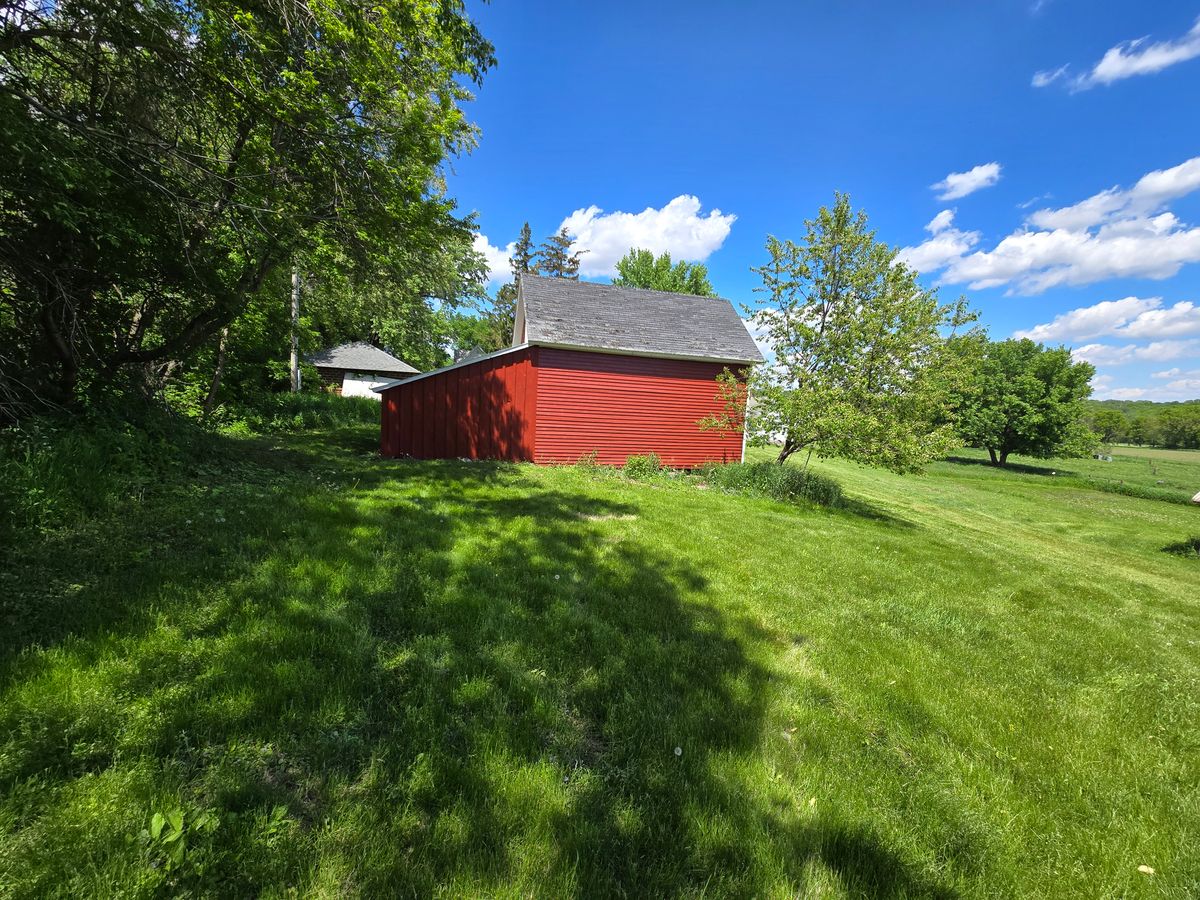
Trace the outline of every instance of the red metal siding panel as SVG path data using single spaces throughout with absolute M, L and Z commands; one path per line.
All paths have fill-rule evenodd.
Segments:
M 401 382 L 383 392 L 381 438 L 381 452 L 388 456 L 408 456 L 418 458 L 496 458 L 512 460 L 531 460 L 533 445 L 531 433 L 533 394 L 529 392 L 531 357 L 529 349 L 439 373 L 414 381 Z
M 742 434 L 700 430 L 698 421 L 718 410 L 716 377 L 726 368 L 718 363 L 657 359 L 557 349 L 538 348 L 534 460 L 540 463 L 560 462 L 571 463 L 594 450 L 603 464 L 623 464 L 629 455 L 654 452 L 670 466 L 693 467 L 711 461 L 733 461 L 741 459 Z

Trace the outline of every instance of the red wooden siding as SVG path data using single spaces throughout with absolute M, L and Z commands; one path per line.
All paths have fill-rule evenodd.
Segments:
M 595 450 L 601 463 L 621 465 L 631 455 L 654 452 L 669 466 L 692 467 L 711 461 L 732 461 L 741 459 L 742 434 L 700 430 L 699 421 L 718 410 L 716 378 L 726 366 L 719 363 L 659 359 L 581 351 L 531 347 L 395 385 L 382 393 L 381 453 L 427 459 L 459 457 L 570 464 Z
M 655 452 L 668 466 L 693 467 L 711 461 L 740 461 L 742 450 L 742 435 L 700 430 L 697 422 L 718 410 L 716 377 L 726 367 L 722 364 L 542 348 L 536 348 L 537 390 L 534 461 L 570 463 L 595 450 L 602 464 L 623 464 L 629 455 Z
M 513 460 L 533 460 L 537 377 L 528 348 L 393 386 L 382 393 L 381 428 L 381 452 L 386 456 L 406 456 L 423 459 L 467 457 Z

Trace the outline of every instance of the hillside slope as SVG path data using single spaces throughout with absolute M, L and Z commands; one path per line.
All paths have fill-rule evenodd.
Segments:
M 228 457 L 153 486 L 120 513 L 47 534 L 16 552 L 3 575 L 4 662 L 0 670 L 0 896 L 148 894 L 462 895 L 1057 896 L 1189 896 L 1199 892 L 1200 563 L 1160 549 L 1200 530 L 1200 509 L 1095 491 L 1048 475 L 948 462 L 909 479 L 838 463 L 814 463 L 860 501 L 851 512 L 726 495 L 679 478 L 634 482 L 612 472 L 480 463 L 379 461 L 370 426 L 230 442 Z

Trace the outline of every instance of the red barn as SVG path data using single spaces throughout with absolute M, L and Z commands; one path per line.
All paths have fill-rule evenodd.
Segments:
M 382 395 L 381 453 L 391 457 L 497 459 L 543 463 L 573 463 L 592 452 L 604 464 L 623 464 L 630 455 L 656 453 L 668 466 L 693 467 L 711 461 L 742 460 L 742 434 L 701 430 L 698 422 L 719 409 L 716 378 L 724 369 L 742 370 L 763 358 L 729 300 L 529 275 L 520 276 L 512 347 L 376 388 Z

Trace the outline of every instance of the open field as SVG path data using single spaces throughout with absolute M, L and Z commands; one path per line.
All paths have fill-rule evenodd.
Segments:
M 1188 502 L 1200 489 L 1200 451 L 1155 449 L 1118 446 L 1112 448 L 1112 462 L 1092 458 L 1080 459 L 1045 460 L 1013 456 L 1009 462 L 1009 469 L 1018 474 L 1049 476 L 1061 481 L 1074 481 L 1084 486 L 1095 486 L 1115 492 L 1144 492 L 1149 498 Z M 987 451 L 964 448 L 951 457 L 951 462 L 988 464 Z
M 516 465 L 379 461 L 373 454 L 375 429 L 364 427 L 231 442 L 221 459 L 144 490 L 123 514 L 48 533 L 8 559 L 0 590 L 0 896 L 245 895 L 483 896 L 1190 897 L 1200 890 L 1200 562 L 1161 550 L 1200 531 L 1200 508 L 1095 491 L 1080 479 L 1105 462 L 1063 462 L 1081 478 L 1042 474 L 1057 462 L 1004 472 L 970 461 L 936 463 L 927 476 L 903 478 L 838 462 L 813 461 L 859 502 L 850 512 L 733 496 L 665 477 L 638 484 L 613 473 Z M 1200 466 L 1164 459 L 1159 477 L 1181 485 L 1200 477 Z
M 1174 461 L 1200 467 L 1200 450 L 1172 449 L 1145 447 L 1140 447 L 1129 445 L 1114 445 L 1114 454 L 1154 460 Z

